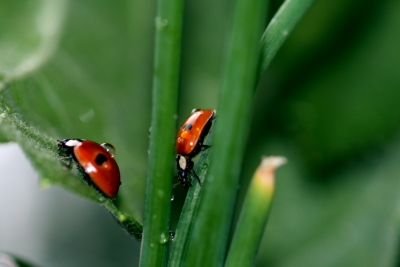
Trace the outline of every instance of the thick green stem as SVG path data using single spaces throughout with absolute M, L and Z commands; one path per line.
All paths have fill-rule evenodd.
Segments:
M 148 171 L 145 206 L 143 237 L 141 251 L 140 266 L 144 267 L 153 266 L 165 266 L 167 262 L 170 213 L 174 155 L 173 150 L 175 142 L 177 105 L 179 76 L 181 38 L 183 11 L 183 0 L 159 0 L 156 21 L 155 60 L 155 66 L 153 84 L 153 102 Z
M 232 30 L 229 42 L 227 59 L 225 65 L 223 81 L 215 126 L 215 132 L 210 163 L 210 168 L 203 185 L 204 192 L 193 230 L 193 235 L 188 248 L 186 266 L 194 267 L 201 266 L 221 266 L 224 261 L 234 208 L 236 200 L 238 182 L 250 121 L 250 116 L 252 104 L 252 98 L 256 81 L 257 67 L 259 51 L 259 43 L 266 11 L 266 0 L 237 0 L 234 13 Z

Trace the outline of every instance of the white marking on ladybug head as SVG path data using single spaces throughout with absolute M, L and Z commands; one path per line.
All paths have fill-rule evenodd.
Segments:
M 185 170 L 187 166 L 187 161 L 185 157 L 181 155 L 178 155 L 179 159 L 178 157 L 178 165 L 180 169 Z
M 80 145 L 82 142 L 78 140 L 74 139 L 70 139 L 72 140 L 68 140 L 65 144 L 65 146 L 72 147 L 74 147 Z

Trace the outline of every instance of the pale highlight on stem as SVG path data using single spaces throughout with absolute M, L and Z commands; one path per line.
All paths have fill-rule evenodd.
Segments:
M 287 162 L 287 160 L 285 157 L 277 156 L 272 156 L 268 157 L 264 156 L 263 155 L 261 163 L 255 172 L 253 177 L 253 181 L 258 189 L 265 191 L 263 190 L 268 190 L 268 193 L 273 193 L 275 185 L 274 178 L 274 173 L 277 168 L 281 166 Z

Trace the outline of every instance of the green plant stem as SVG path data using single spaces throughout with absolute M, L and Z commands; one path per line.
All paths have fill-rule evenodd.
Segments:
M 263 35 L 261 39 L 261 49 L 260 62 L 258 74 L 259 79 L 265 72 L 275 55 L 286 39 L 300 20 L 315 1 L 316 0 L 286 0 L 281 6 L 278 11 L 271 20 Z
M 195 182 L 194 186 L 191 187 L 188 191 L 178 224 L 176 230 L 174 243 L 173 241 L 172 246 L 168 267 L 178 267 L 183 266 L 189 242 L 192 235 L 193 227 L 200 203 L 202 196 L 202 187 L 199 183 Z M 204 179 L 209 165 L 208 158 L 210 151 L 211 153 L 212 148 L 209 148 L 202 153 L 195 170 L 196 173 L 199 177 L 203 184 L 204 183 Z M 214 131 L 210 132 L 206 145 L 211 145 Z
M 159 0 L 157 8 L 155 48 L 155 66 L 153 82 L 153 101 L 148 173 L 146 189 L 143 235 L 141 250 L 140 266 L 144 267 L 153 266 L 166 266 L 167 260 L 171 200 L 174 155 L 173 150 L 175 142 L 178 91 L 182 24 L 183 12 L 183 0 Z
M 250 116 L 252 104 L 252 98 L 256 81 L 257 67 L 259 51 L 259 43 L 266 11 L 266 0 L 237 0 L 234 13 L 232 29 L 230 37 L 219 104 L 217 111 L 217 120 L 215 124 L 215 132 L 209 171 L 204 182 L 204 192 L 194 227 L 192 238 L 188 247 L 186 267 L 206 266 L 221 266 L 224 261 L 234 208 L 236 200 L 238 182 L 250 121 Z
M 244 201 L 241 213 L 227 258 L 225 265 L 225 267 L 232 267 L 253 266 L 265 226 L 273 198 L 275 189 L 275 179 L 274 175 L 275 169 L 286 162 L 286 159 L 281 157 L 265 157 L 253 176 Z M 246 244 L 245 250 L 242 244 Z

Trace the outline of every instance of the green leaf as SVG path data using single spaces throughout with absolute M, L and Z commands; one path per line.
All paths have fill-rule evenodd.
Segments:
M 67 1 L 61 0 L 34 0 L 27 3 L 2 3 L 0 18 L 0 23 L 7 26 L 2 29 L 2 37 L 0 41 L 0 73 L 1 77 L 0 90 L 4 88 L 7 83 L 13 80 L 21 78 L 38 69 L 51 57 L 55 50 L 59 41 L 61 29 L 66 12 Z
M 53 184 L 60 185 L 94 201 L 101 203 L 107 208 L 118 222 L 131 234 L 140 241 L 141 237 L 142 226 L 129 214 L 125 214 L 117 209 L 111 199 L 105 197 L 93 187 L 84 182 L 84 175 L 79 168 L 75 168 L 68 170 L 62 162 L 59 156 L 57 146 L 57 142 L 46 136 L 42 135 L 35 129 L 26 125 L 12 107 L 7 102 L 8 99 L 6 97 L 9 90 L 5 89 L 0 97 L 0 132 L 8 140 L 16 141 L 22 148 L 34 165 L 40 171 L 41 177 L 41 186 L 47 187 Z
M 22 148 L 40 174 L 42 186 L 57 184 L 85 197 L 104 204 L 120 224 L 137 238 L 141 238 L 141 225 L 137 222 L 142 220 L 147 142 L 149 112 L 148 105 L 150 92 L 140 89 L 146 87 L 145 72 L 137 73 L 133 70 L 139 67 L 132 64 L 124 65 L 127 61 L 127 53 L 133 58 L 142 52 L 139 50 L 129 54 L 130 46 L 124 41 L 133 34 L 132 28 L 119 27 L 127 23 L 127 16 L 115 16 L 126 9 L 125 4 L 94 5 L 90 3 L 77 2 L 49 1 L 42 0 L 19 3 L 1 3 L 9 14 L 1 17 L 1 21 L 10 26 L 1 30 L 7 38 L 0 38 L 0 55 L 4 57 L 0 64 L 1 74 L 0 103 L 1 123 L 0 135 L 2 141 L 16 141 Z M 117 200 L 113 203 L 104 197 L 82 179 L 83 175 L 75 166 L 70 170 L 66 169 L 58 155 L 55 139 L 78 138 L 89 139 L 99 142 L 109 142 L 115 145 L 117 152 L 116 159 L 120 167 L 122 184 Z M 100 21 L 111 27 L 99 31 Z M 100 41 L 110 37 L 109 42 Z M 127 90 L 131 88 L 139 88 L 136 90 Z

